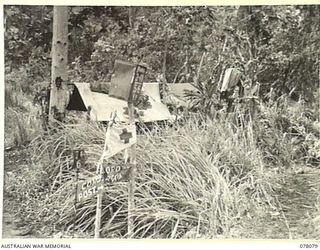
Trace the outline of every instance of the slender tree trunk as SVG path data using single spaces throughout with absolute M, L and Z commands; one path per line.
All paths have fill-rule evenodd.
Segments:
M 137 10 L 137 7 L 131 6 L 130 6 L 128 10 L 129 22 L 130 27 L 133 29 L 134 29 L 135 22 Z
M 62 122 L 65 116 L 65 111 L 69 101 L 69 93 L 67 84 L 68 80 L 67 73 L 68 46 L 68 6 L 54 6 L 53 21 L 53 29 L 52 52 L 52 69 L 51 86 L 49 112 L 49 120 L 56 119 Z
M 164 54 L 163 58 L 162 71 L 163 78 L 166 79 L 166 75 L 167 61 L 168 45 L 168 39 L 166 39 Z
M 189 80 L 189 51 L 190 50 L 186 49 L 186 53 L 185 66 L 185 74 L 184 72 L 185 78 L 185 82 L 187 83 Z

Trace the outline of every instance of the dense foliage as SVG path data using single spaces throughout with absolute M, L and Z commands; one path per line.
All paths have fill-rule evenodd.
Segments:
M 136 62 L 144 62 L 149 66 L 148 80 L 156 80 L 159 74 L 163 74 L 168 82 L 188 82 L 199 81 L 205 84 L 213 85 L 217 84 L 226 67 L 239 67 L 244 73 L 244 77 L 248 84 L 259 82 L 262 90 L 261 95 L 268 99 L 271 91 L 275 98 L 287 93 L 297 100 L 300 95 L 307 101 L 312 101 L 314 92 L 319 83 L 319 65 L 320 7 L 316 6 L 262 6 L 220 7 L 216 6 L 154 7 L 119 7 L 113 6 L 97 7 L 70 7 L 69 32 L 69 60 L 71 81 L 80 79 L 88 81 L 109 80 L 115 58 L 121 58 Z M 29 73 L 26 84 L 31 85 L 44 80 L 49 81 L 51 40 L 52 36 L 52 6 L 5 6 L 5 64 L 8 73 L 23 68 Z M 203 63 L 200 70 L 199 65 L 203 56 Z

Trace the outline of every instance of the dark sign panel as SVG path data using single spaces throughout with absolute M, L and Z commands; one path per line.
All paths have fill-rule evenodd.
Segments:
M 109 96 L 124 100 L 129 102 L 133 101 L 134 102 L 139 98 L 141 91 L 146 70 L 146 67 L 141 66 L 132 64 L 128 62 L 125 62 L 120 60 L 116 60 L 114 68 L 114 74 L 111 80 L 111 84 L 109 94 Z
M 118 60 L 115 61 L 114 69 L 114 73 L 111 80 L 111 84 L 109 94 L 109 96 L 128 101 L 130 96 L 132 82 L 134 75 L 135 69 L 135 65 L 130 63 Z
M 146 72 L 146 68 L 142 66 L 138 65 L 137 67 L 136 65 L 134 77 L 132 85 L 132 93 L 131 93 L 129 101 L 132 101 L 134 104 L 138 102 L 141 92 L 143 84 L 144 78 L 144 76 Z
M 119 181 L 124 181 L 128 179 L 130 168 L 131 170 L 132 164 L 125 164 L 123 165 L 110 165 L 104 166 L 104 171 L 106 175 L 105 181 L 108 183 L 113 183 Z
M 114 183 L 120 181 L 127 181 L 129 178 L 130 170 L 133 165 L 134 164 L 125 164 L 121 165 L 109 165 L 103 166 L 103 177 L 102 175 L 98 175 L 85 181 L 82 181 L 78 183 L 77 192 L 77 202 L 82 202 L 100 193 L 104 190 L 104 183 Z

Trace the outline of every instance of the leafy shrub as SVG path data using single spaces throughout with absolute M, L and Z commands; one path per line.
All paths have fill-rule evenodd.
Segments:
M 6 146 L 20 146 L 30 142 L 33 139 L 40 133 L 42 133 L 40 122 L 37 116 L 37 110 L 29 111 L 31 113 L 11 108 L 7 108 L 5 115 L 5 142 Z
M 31 141 L 39 133 L 41 133 L 41 127 L 39 119 L 39 109 L 33 105 L 32 100 L 35 93 L 41 86 L 45 86 L 44 82 L 33 83 L 34 78 L 30 78 L 30 73 L 23 67 L 18 70 L 16 69 L 13 70 L 5 76 L 5 144 L 8 146 L 19 146 Z
M 271 106 L 261 105 L 261 112 L 257 120 L 257 127 L 258 145 L 263 151 L 266 161 L 272 165 L 293 166 L 296 164 L 303 163 L 311 164 L 315 166 L 319 165 L 319 156 L 316 152 L 320 134 L 319 126 L 316 125 L 320 122 L 313 116 L 313 111 L 305 107 L 302 103 L 296 102 L 289 104 L 287 100 L 283 100 L 280 105 Z

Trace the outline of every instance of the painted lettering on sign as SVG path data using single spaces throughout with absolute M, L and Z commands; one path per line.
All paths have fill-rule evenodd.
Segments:
M 103 191 L 103 178 L 100 176 L 98 176 L 82 182 L 79 182 L 78 185 L 78 189 L 77 198 L 77 202 L 82 202 L 94 196 Z
M 111 183 L 117 182 L 123 180 L 123 175 L 120 173 L 116 173 L 118 174 L 111 175 L 106 177 L 106 182 Z
M 123 165 L 110 165 L 104 166 L 104 170 L 106 175 L 105 181 L 108 183 L 113 183 L 118 181 L 125 180 L 129 173 L 132 164 L 127 164 Z
M 131 101 L 135 104 L 137 103 L 140 96 L 143 84 L 144 78 L 144 76 L 146 72 L 146 68 L 140 65 L 137 65 L 135 71 L 134 78 L 131 95 Z

